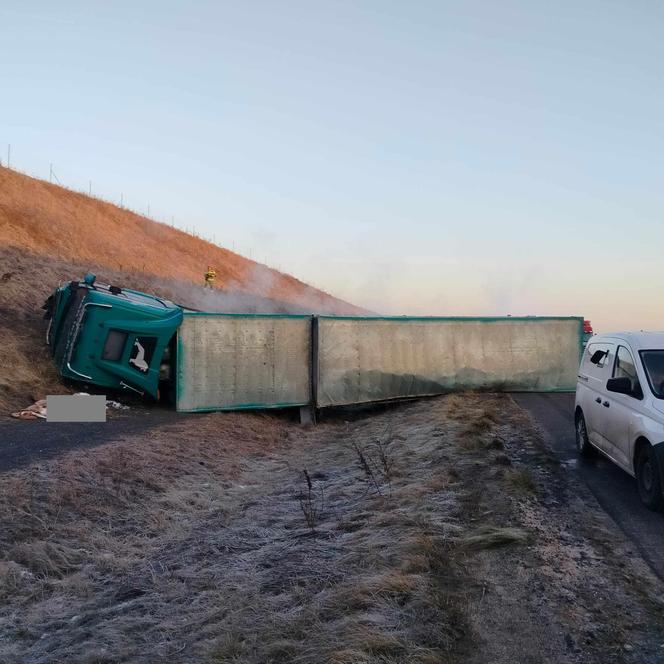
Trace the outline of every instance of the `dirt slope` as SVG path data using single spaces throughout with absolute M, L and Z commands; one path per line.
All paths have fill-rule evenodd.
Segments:
M 360 309 L 313 288 L 293 277 L 274 270 L 205 241 L 112 204 L 0 167 L 0 246 L 13 247 L 57 259 L 92 264 L 121 271 L 132 272 L 200 284 L 208 263 L 216 268 L 218 288 L 246 292 L 299 305 L 314 311 L 344 314 L 361 313 Z

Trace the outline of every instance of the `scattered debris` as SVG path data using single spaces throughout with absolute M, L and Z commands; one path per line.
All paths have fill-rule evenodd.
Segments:
M 107 400 L 106 403 L 106 407 L 109 408 L 116 410 L 128 410 L 131 408 L 128 406 L 120 403 L 120 402 L 112 400 Z
M 32 405 L 20 411 L 12 413 L 11 416 L 18 419 L 28 420 L 35 419 L 46 419 L 47 408 L 46 407 L 46 399 L 42 399 L 37 401 Z
M 37 401 L 32 405 L 22 410 L 10 414 L 13 418 L 26 420 L 47 419 L 47 399 L 42 399 Z M 110 408 L 114 410 L 129 410 L 130 407 L 114 400 L 106 400 L 106 409 Z M 85 392 L 77 392 L 72 396 L 90 396 L 90 394 Z

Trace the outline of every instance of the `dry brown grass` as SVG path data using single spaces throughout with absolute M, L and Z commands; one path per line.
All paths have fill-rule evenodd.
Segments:
M 390 411 L 375 420 L 344 426 L 345 435 L 357 440 L 381 478 L 381 492 L 369 490 L 354 448 L 336 445 L 340 425 L 323 425 L 313 430 L 292 430 L 290 425 L 267 416 L 213 415 L 196 418 L 195 437 L 186 422 L 155 431 L 139 445 L 130 440 L 0 477 L 0 582 L 0 631 L 12 636 L 9 642 L 0 641 L 0 660 L 14 662 L 27 652 L 35 662 L 46 661 L 47 652 L 79 660 L 84 655 L 104 659 L 98 644 L 110 644 L 116 653 L 109 662 L 135 658 L 144 650 L 179 661 L 252 662 L 364 661 L 369 662 L 442 661 L 458 650 L 466 632 L 464 571 L 455 554 L 460 512 L 454 491 L 436 480 L 429 461 L 448 445 L 427 426 L 417 430 Z M 301 461 L 306 458 L 313 497 L 324 494 L 313 530 L 299 504 L 303 488 Z M 436 428 L 446 428 L 444 407 L 439 405 Z M 423 414 L 412 411 L 412 421 L 420 422 Z M 386 439 L 386 422 L 396 430 Z M 386 490 L 388 473 L 393 491 Z
M 449 416 L 456 398 L 431 399 L 345 424 L 324 420 L 317 428 L 303 429 L 266 415 L 217 414 L 191 418 L 157 429 L 141 440 L 128 439 L 0 477 L 0 659 L 3 663 L 67 661 L 113 662 L 138 661 L 317 664 L 323 662 L 381 664 L 462 662 L 567 661 L 567 633 L 579 638 L 585 625 L 567 602 L 554 609 L 552 595 L 575 569 L 574 589 L 588 584 L 578 606 L 586 613 L 601 587 L 603 623 L 623 614 L 648 625 L 637 605 L 616 601 L 619 579 L 604 568 L 589 576 L 588 564 L 599 565 L 604 556 L 579 557 L 576 537 L 564 557 L 565 575 L 548 556 L 557 544 L 556 514 L 545 512 L 536 495 L 506 492 L 504 477 L 495 475 L 494 450 L 464 448 L 461 433 L 474 417 L 484 419 L 487 410 L 510 414 L 510 399 L 467 395 L 463 421 Z M 391 491 L 370 490 L 351 439 L 365 452 L 380 442 L 389 457 Z M 494 426 L 516 468 L 525 468 L 528 451 L 519 432 L 502 416 Z M 314 496 L 325 493 L 312 530 L 300 505 L 305 467 Z M 583 651 L 583 662 L 613 661 L 598 643 L 596 655 Z
M 459 543 L 466 548 L 476 550 L 494 548 L 516 544 L 521 544 L 525 543 L 530 539 L 531 535 L 526 531 L 521 528 L 508 527 L 484 526 L 459 539 Z
M 536 481 L 531 470 L 527 468 L 517 468 L 515 469 L 510 469 L 505 476 L 505 480 L 509 490 L 516 494 L 527 495 L 532 495 L 537 493 L 538 489 Z
M 360 310 L 298 280 L 198 238 L 109 203 L 0 167 L 0 245 L 19 248 L 38 254 L 46 261 L 53 259 L 87 264 L 91 266 L 200 284 L 208 264 L 214 265 L 217 270 L 218 287 L 258 292 L 266 297 L 317 309 L 321 307 L 341 313 L 359 312 Z M 0 275 L 9 272 L 0 265 Z
M 17 333 L 16 327 L 3 324 L 0 311 L 0 337 L 2 344 L 0 367 L 0 416 L 5 415 L 13 408 L 24 407 L 44 397 L 47 392 L 58 393 L 62 390 L 57 373 L 46 350 L 42 334 L 42 326 L 36 320 L 36 328 L 25 327 L 22 333 Z

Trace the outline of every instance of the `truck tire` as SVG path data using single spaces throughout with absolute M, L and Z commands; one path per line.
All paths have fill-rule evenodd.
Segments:
M 585 419 L 583 414 L 580 410 L 575 419 L 576 441 L 577 450 L 580 455 L 585 458 L 589 458 L 593 456 L 595 452 L 595 449 L 589 441 Z
M 635 472 L 639 494 L 642 502 L 651 510 L 660 511 L 664 505 L 664 499 L 662 493 L 662 481 L 658 461 L 651 445 L 645 443 L 638 452 L 635 467 Z

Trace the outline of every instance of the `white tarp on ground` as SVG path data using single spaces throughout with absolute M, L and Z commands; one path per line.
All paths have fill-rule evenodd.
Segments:
M 582 318 L 422 319 L 375 319 L 320 317 L 318 322 L 317 377 L 317 406 L 321 407 L 441 393 L 454 389 L 489 389 L 523 391 L 553 391 L 574 390 L 580 357 L 583 322 Z
M 311 319 L 307 316 L 208 314 L 186 313 L 178 334 L 177 363 L 177 411 L 198 411 L 224 409 L 259 408 L 309 404 L 311 399 L 310 342 Z

